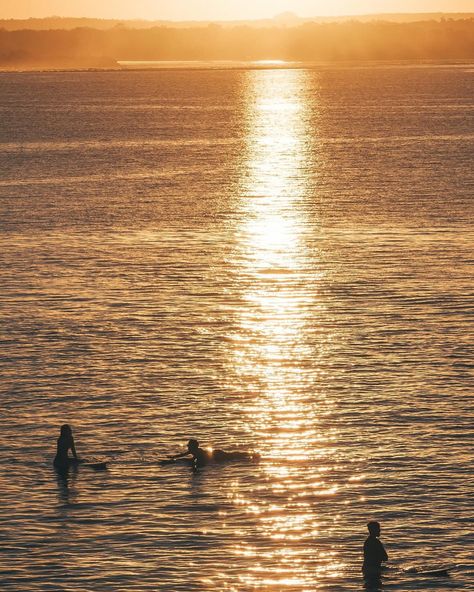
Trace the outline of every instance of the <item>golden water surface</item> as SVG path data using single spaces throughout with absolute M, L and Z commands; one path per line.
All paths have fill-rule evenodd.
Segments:
M 0 572 L 2 589 L 10 591 L 296 591 L 364 589 L 359 567 L 367 520 L 378 519 L 393 568 L 383 586 L 395 590 L 469 589 L 472 578 L 472 397 L 472 202 L 472 72 L 467 68 L 374 67 L 271 70 L 1 74 L 0 177 L 2 296 L 0 479 L 3 563 Z M 161 466 L 158 460 L 181 450 L 191 436 L 207 447 L 258 452 L 261 461 L 210 466 L 194 474 L 187 465 Z M 109 470 L 98 473 L 84 467 L 62 479 L 50 467 L 60 424 L 72 424 L 80 456 L 109 460 Z M 432 582 L 400 572 L 407 564 L 458 564 L 450 580 Z

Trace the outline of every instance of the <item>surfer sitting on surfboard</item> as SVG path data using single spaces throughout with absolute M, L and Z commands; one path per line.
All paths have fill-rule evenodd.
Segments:
M 388 561 L 388 556 L 382 543 L 379 539 L 381 528 L 379 522 L 372 521 L 367 524 L 369 535 L 364 544 L 364 560 L 362 570 L 365 577 L 374 578 L 380 577 L 382 567 L 382 563 Z
M 78 458 L 75 447 L 75 444 L 71 427 L 67 424 L 61 425 L 60 435 L 57 441 L 57 452 L 53 462 L 55 468 L 57 472 L 66 474 L 71 466 L 72 467 L 84 466 L 94 470 L 103 470 L 107 469 L 107 462 L 105 461 L 87 460 Z M 72 457 L 67 454 L 71 449 Z
M 199 446 L 199 442 L 195 439 L 190 439 L 187 444 L 187 451 L 171 457 L 170 462 L 189 455 L 192 455 L 193 468 L 203 467 L 212 462 L 218 463 L 235 460 L 250 460 L 259 459 L 258 455 L 240 451 L 228 452 L 221 450 L 205 450 Z
M 63 424 L 60 429 L 60 435 L 57 441 L 57 452 L 53 462 L 56 469 L 66 471 L 70 465 L 80 463 L 76 452 L 74 440 L 71 427 L 67 424 Z M 73 457 L 69 457 L 68 451 L 71 450 Z

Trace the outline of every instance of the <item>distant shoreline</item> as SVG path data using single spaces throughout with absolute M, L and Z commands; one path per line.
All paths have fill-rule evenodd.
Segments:
M 354 21 L 362 22 L 381 21 L 397 23 L 407 23 L 433 20 L 450 19 L 454 20 L 474 18 L 474 11 L 456 11 L 452 12 L 436 11 L 420 12 L 391 12 L 359 13 L 340 15 L 313 16 L 301 17 L 291 12 L 287 12 L 270 18 L 219 20 L 221 19 L 189 20 L 180 20 L 160 19 L 156 20 L 140 19 L 128 19 L 84 17 L 66 17 L 56 16 L 21 18 L 0 18 L 0 28 L 10 31 L 23 30 L 27 29 L 34 30 L 89 28 L 104 30 L 112 29 L 117 27 L 137 29 L 141 30 L 160 27 L 171 28 L 203 28 L 214 25 L 226 28 L 243 26 L 256 28 L 280 26 L 295 27 L 310 23 L 327 24 Z
M 117 61 L 117 67 L 106 66 L 102 67 L 39 67 L 29 66 L 13 68 L 7 68 L 0 65 L 0 73 L 31 73 L 35 72 L 54 73 L 60 73 L 133 72 L 174 71 L 227 71 L 250 70 L 301 69 L 324 69 L 338 67 L 346 68 L 369 67 L 375 68 L 380 67 L 412 67 L 417 66 L 421 67 L 466 66 L 474 65 L 474 61 L 467 59 L 407 60 L 358 60 L 322 61 L 318 62 L 312 61 L 283 61 L 279 60 L 251 61 L 199 60 L 195 61 L 188 60 L 184 61 L 179 60 L 173 61 L 168 60 L 160 61 Z
M 9 71 L 22 70 L 99 70 L 179 68 L 202 68 L 204 63 L 206 69 L 307 67 L 312 63 L 329 62 L 335 64 L 347 62 L 363 63 L 372 62 L 412 61 L 416 62 L 474 60 L 474 17 L 466 20 L 455 20 L 400 22 L 372 21 L 368 22 L 308 23 L 296 27 L 276 26 L 263 28 L 243 27 L 224 28 L 217 25 L 202 28 L 170 28 L 132 29 L 120 27 L 104 30 L 88 28 L 8 31 L 0 28 L 0 69 Z

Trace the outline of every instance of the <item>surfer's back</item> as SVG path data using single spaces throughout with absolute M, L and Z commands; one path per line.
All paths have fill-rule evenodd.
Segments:
M 364 544 L 364 561 L 363 565 L 364 569 L 380 569 L 383 562 L 388 560 L 388 556 L 382 543 L 376 536 L 369 535 L 366 540 Z
M 388 560 L 388 556 L 382 543 L 379 539 L 380 533 L 380 523 L 373 521 L 367 524 L 369 535 L 364 544 L 364 552 L 363 571 L 367 573 L 381 571 L 382 563 Z

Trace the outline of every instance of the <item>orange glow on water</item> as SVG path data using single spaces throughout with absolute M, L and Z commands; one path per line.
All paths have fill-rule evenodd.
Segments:
M 314 387 L 314 377 L 305 361 L 311 358 L 311 350 L 305 340 L 309 325 L 316 322 L 320 303 L 309 299 L 304 289 L 308 259 L 314 256 L 307 251 L 305 240 L 306 219 L 301 205 L 309 188 L 305 185 L 303 173 L 308 155 L 308 113 L 303 89 L 306 73 L 297 70 L 275 71 L 248 75 L 248 136 L 245 163 L 246 174 L 241 185 L 243 222 L 238 231 L 240 269 L 246 279 L 238 321 L 237 338 L 232 339 L 233 350 L 229 370 L 238 386 L 249 391 L 248 418 L 249 430 L 258 435 L 264 460 L 262 464 L 262 483 L 256 486 L 258 492 L 268 491 L 276 500 L 241 495 L 237 482 L 230 495 L 231 501 L 256 521 L 259 535 L 271 544 L 271 550 L 257 551 L 252 543 L 234 548 L 237 556 L 275 557 L 280 565 L 270 578 L 263 564 L 256 564 L 241 580 L 248 585 L 277 589 L 292 587 L 304 589 L 309 583 L 307 572 L 309 558 L 313 556 L 312 541 L 317 537 L 319 529 L 310 500 L 338 495 L 339 486 L 325 480 L 326 467 L 319 460 L 327 456 L 333 434 L 318 428 L 320 418 L 316 407 L 308 403 L 307 392 Z M 340 568 L 332 556 L 318 560 L 327 572 L 337 574 Z M 315 266 L 312 281 L 325 274 Z M 307 479 L 301 480 L 301 470 L 307 472 Z

